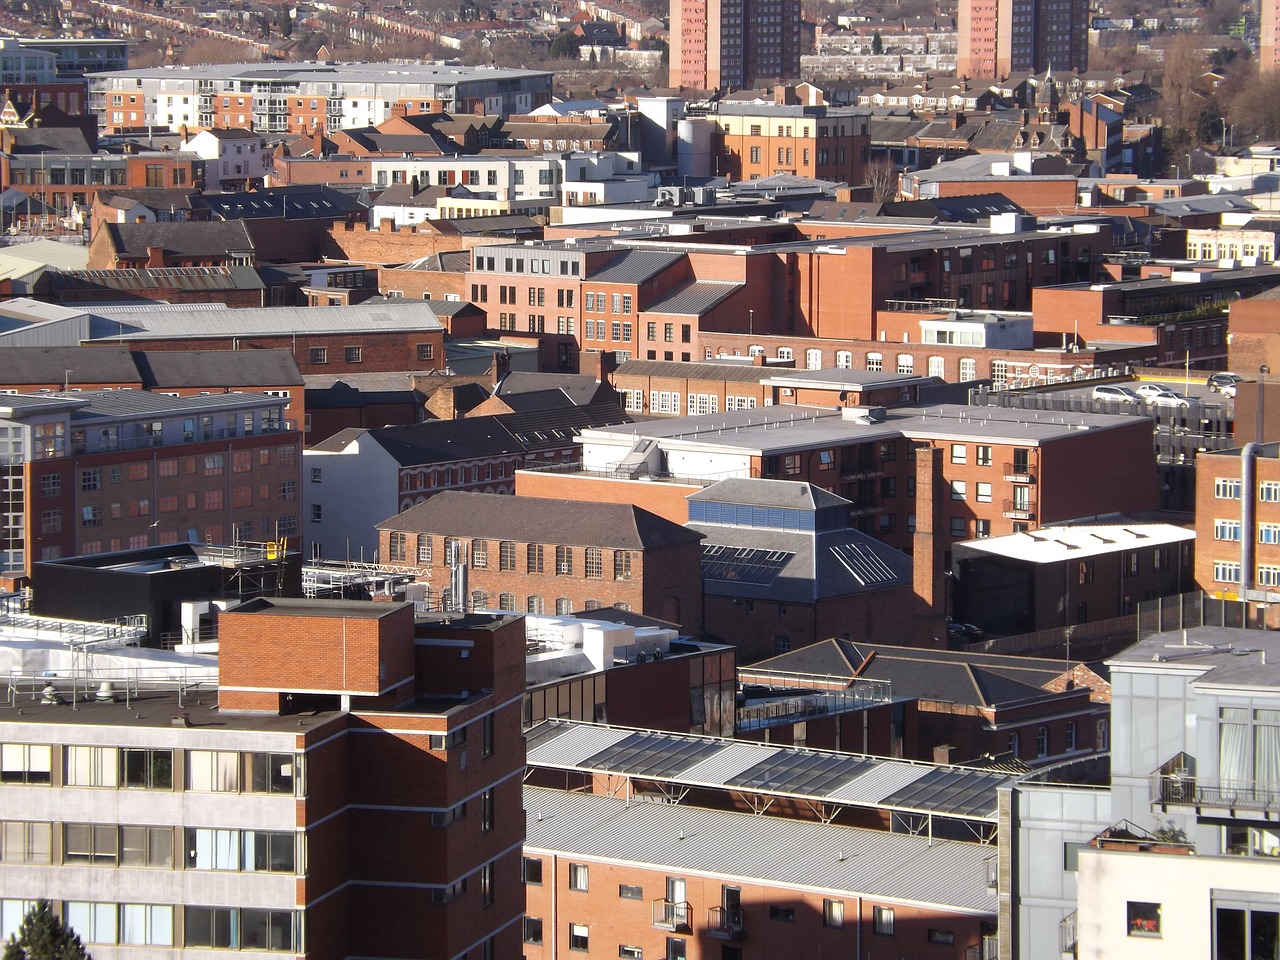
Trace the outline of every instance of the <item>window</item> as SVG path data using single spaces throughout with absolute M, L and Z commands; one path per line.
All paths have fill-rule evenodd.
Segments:
M 532 573 L 540 573 L 544 572 L 544 549 L 543 545 L 530 543 L 527 547 L 527 572 Z
M 543 941 L 543 923 L 540 918 L 526 917 L 524 920 L 524 942 L 532 944 L 541 944 Z
M 837 350 L 835 356 L 836 369 L 852 369 L 852 352 L 847 350 Z
M 1065 747 L 1067 752 L 1074 752 L 1077 748 L 1077 727 L 1075 721 L 1069 721 L 1065 728 Z
M 1241 567 L 1240 562 L 1224 561 L 1215 561 L 1213 565 L 1213 577 L 1215 582 L 1232 583 L 1238 583 L 1240 579 Z
M 632 575 L 631 562 L 632 554 L 628 551 L 614 551 L 614 580 L 630 580 Z
M 619 886 L 619 897 L 624 899 L 643 900 L 643 888 L 640 886 L 623 884 Z
M 102 472 L 101 468 L 90 468 L 81 470 L 80 479 L 80 491 L 87 492 L 97 491 L 102 489 Z
M 41 493 L 44 496 L 60 496 L 62 492 L 62 474 L 43 474 L 40 481 Z
M 933 928 L 929 928 L 927 934 L 927 939 L 929 943 L 944 945 L 950 945 L 954 944 L 954 934 L 952 931 Z
M 894 909 L 889 907 L 875 906 L 873 910 L 873 930 L 877 935 L 894 936 Z
M 897 358 L 897 373 L 907 375 L 913 374 L 914 366 L 914 359 L 912 354 L 899 354 Z
M 871 352 L 866 355 L 866 370 L 870 372 L 881 372 L 883 368 L 883 355 L 877 352 Z
M 312 347 L 309 351 L 309 357 L 311 365 L 316 365 L 327 364 L 327 348 L 323 347 Z
M 569 949 L 575 951 L 587 951 L 589 948 L 589 931 L 587 925 L 583 924 L 569 923 Z
M 1044 757 L 1048 755 L 1049 749 L 1049 736 L 1047 726 L 1040 726 L 1037 730 L 1037 757 Z
M 119 840 L 117 827 L 113 824 L 72 824 L 65 824 L 64 836 L 63 863 L 80 863 L 98 865 L 114 865 L 118 862 L 119 850 Z
M 976 463 L 980 466 L 990 466 L 992 463 L 992 450 L 991 446 L 985 445 L 978 445 L 976 448 Z
M 822 351 L 819 349 L 808 349 L 805 353 L 805 358 L 806 368 L 812 370 L 818 370 L 822 368 Z
M 406 558 L 407 538 L 407 534 L 398 532 L 393 532 L 389 535 L 388 544 L 389 562 L 404 562 Z
M 51 747 L 47 745 L 6 744 L 0 745 L 0 783 L 49 784 L 51 771 Z
M 626 945 L 619 945 L 619 957 L 625 960 L 643 960 L 643 950 L 640 946 Z
M 824 899 L 823 904 L 823 920 L 824 926 L 834 928 L 842 928 L 844 925 L 844 902 L 840 900 Z
M 1258 499 L 1262 502 L 1280 502 L 1280 482 L 1276 481 L 1262 481 L 1259 485 L 1259 490 Z
M 112 747 L 67 746 L 65 753 L 64 785 L 68 786 L 85 787 L 114 787 L 118 786 L 119 764 L 118 750 Z
M 588 879 L 588 866 L 584 864 L 579 864 L 569 863 L 569 889 L 575 891 L 580 891 L 585 892 L 589 890 Z
M 471 564 L 473 568 L 487 568 L 487 549 L 488 541 L 474 538 L 471 542 Z
M 555 549 L 556 556 L 555 567 L 555 573 L 559 576 L 565 576 L 572 575 L 573 570 L 572 555 L 572 548 L 565 546 L 557 546 Z
M 514 542 L 508 541 L 501 541 L 499 545 L 499 567 L 500 571 L 515 571 L 515 546 Z
M 195 791 L 226 792 L 235 792 L 239 790 L 239 757 L 237 753 L 228 751 L 191 750 L 187 756 L 187 789 Z
M 530 885 L 541 885 L 543 881 L 543 863 L 541 859 L 529 857 L 523 857 L 523 883 Z
M 950 455 L 951 463 L 956 464 L 965 464 L 967 461 L 967 447 L 963 444 L 951 444 L 950 449 Z
M 950 535 L 957 538 L 966 536 L 967 531 L 967 522 L 965 517 L 950 517 Z
M 976 485 L 976 500 L 980 503 L 988 503 L 992 502 L 992 484 L 987 482 L 978 482 Z
M 966 499 L 967 489 L 967 485 L 965 481 L 959 480 L 952 480 L 950 486 L 950 496 L 952 500 L 958 500 L 962 501 Z
M 686 960 L 687 956 L 687 941 L 681 938 L 669 937 L 666 940 L 665 960 Z
M 1133 901 L 1127 901 L 1127 919 L 1128 935 L 1132 937 L 1161 937 L 1161 905 L 1157 903 Z
M 1216 499 L 1226 499 L 1239 500 L 1241 497 L 1241 480 L 1238 478 L 1216 478 L 1214 484 L 1214 495 Z
M 769 919 L 782 922 L 794 922 L 796 912 L 794 908 L 771 905 L 769 909 Z
M 116 944 L 118 940 L 118 913 L 116 904 L 67 901 L 64 905 L 64 918 L 68 926 L 72 928 L 84 944 Z
M 15 821 L 2 821 L 0 825 L 0 861 L 14 863 L 38 863 L 47 864 L 51 862 L 51 825 L 47 823 Z

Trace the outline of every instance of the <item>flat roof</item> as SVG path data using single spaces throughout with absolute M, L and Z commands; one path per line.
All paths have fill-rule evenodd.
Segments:
M 231 79 L 270 82 L 372 82 L 380 84 L 409 83 L 435 83 L 446 84 L 492 80 L 497 81 L 534 77 L 552 77 L 549 71 L 523 70 L 482 66 L 451 66 L 440 63 L 332 62 L 328 61 L 303 63 L 294 61 L 162 66 L 87 73 L 89 78 L 158 79 L 227 80 Z
M 1211 626 L 1204 626 L 1149 635 L 1107 662 L 1114 669 L 1129 666 L 1139 669 L 1199 673 L 1196 683 L 1247 688 L 1280 689 L 1280 633 L 1264 630 Z
M 773 374 L 763 379 L 772 386 L 811 387 L 847 390 L 866 390 L 882 388 L 921 385 L 937 382 L 939 377 L 906 375 L 890 371 L 878 372 L 838 368 L 796 370 Z
M 855 417 L 845 418 L 839 409 L 783 404 L 754 409 L 693 416 L 660 418 L 628 424 L 582 429 L 579 440 L 586 443 L 614 438 L 619 444 L 641 438 L 654 438 L 674 449 L 706 447 L 762 455 L 902 437 L 955 441 L 1016 443 L 1030 447 L 1090 430 L 1125 427 L 1135 422 L 1130 416 L 1118 415 L 1052 412 L 949 404 L 889 408 L 883 421 Z
M 997 910 L 997 894 L 986 886 L 986 863 L 998 854 L 993 846 L 786 818 L 673 804 L 638 803 L 619 798 L 526 786 L 523 793 L 527 824 L 525 849 L 621 863 L 682 875 L 707 875 L 755 881 L 770 885 L 943 909 L 955 913 L 990 916 Z
M 380 619 L 414 605 L 406 602 L 388 602 L 277 597 L 277 598 L 258 597 L 248 601 L 230 611 L 234 613 L 248 613 L 272 616 L 356 619 Z
M 792 798 L 842 806 L 861 807 L 993 823 L 997 820 L 997 789 L 1015 779 L 1009 774 L 961 766 L 948 766 L 848 753 L 549 719 L 527 731 L 527 766 L 595 774 L 605 774 L 736 792 Z
M 1032 531 L 966 542 L 955 545 L 975 553 L 983 553 L 1036 563 L 1049 563 L 1121 552 L 1140 547 L 1156 547 L 1196 540 L 1196 532 L 1170 524 L 1153 523 L 1149 524 L 1117 524 L 1045 527 Z

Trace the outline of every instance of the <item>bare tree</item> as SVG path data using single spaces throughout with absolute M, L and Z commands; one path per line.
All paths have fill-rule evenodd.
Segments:
M 1196 135 L 1199 116 L 1206 102 L 1198 89 L 1198 83 L 1205 70 L 1205 61 L 1196 38 L 1190 34 L 1179 34 L 1166 49 L 1161 86 L 1165 132 L 1165 150 L 1173 157 L 1184 152 L 1198 140 Z
M 882 203 L 896 199 L 898 195 L 898 174 L 893 165 L 887 157 L 877 157 L 866 166 L 865 183 L 872 188 L 873 200 Z

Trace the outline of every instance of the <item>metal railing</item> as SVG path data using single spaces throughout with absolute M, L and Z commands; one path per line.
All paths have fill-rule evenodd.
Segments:
M 104 684 L 109 684 L 110 697 L 128 705 L 143 692 L 173 692 L 177 694 L 177 705 L 182 708 L 184 698 L 200 691 L 217 691 L 217 669 L 215 665 L 204 667 L 96 667 L 91 662 L 73 669 L 32 672 L 11 671 L 6 678 L 5 704 L 10 708 L 19 708 L 26 702 L 49 702 L 45 697 L 46 688 L 53 687 L 59 702 L 77 710 L 80 703 L 106 699 Z
M 1002 505 L 1004 518 L 1034 520 L 1036 515 L 1036 501 L 1004 500 Z
M 742 909 L 719 906 L 708 909 L 707 931 L 710 936 L 725 939 L 737 939 L 743 936 L 745 931 Z
M 1152 802 L 1167 805 L 1207 806 L 1225 809 L 1246 809 L 1280 813 L 1280 784 L 1270 784 L 1253 781 L 1208 781 L 1194 777 L 1155 773 L 1151 777 L 1150 797 Z
M 1077 953 L 1078 940 L 1077 917 L 1077 912 L 1073 910 L 1059 922 L 1059 946 L 1060 952 L 1063 956 L 1075 957 Z
M 687 901 L 673 901 L 662 899 L 652 900 L 652 923 L 654 927 L 670 931 L 689 930 L 691 908 Z
M 862 680 L 855 683 L 872 685 L 883 684 L 883 690 L 870 686 L 865 691 L 844 693 L 812 694 L 768 701 L 740 708 L 736 713 L 737 729 L 741 731 L 761 729 L 814 717 L 825 716 L 860 709 L 870 705 L 892 701 L 891 684 L 887 681 Z

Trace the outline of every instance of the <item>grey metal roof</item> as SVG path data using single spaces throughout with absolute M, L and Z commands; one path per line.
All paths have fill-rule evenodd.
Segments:
M 985 863 L 997 854 L 990 846 L 839 825 L 670 804 L 630 803 L 625 799 L 526 786 L 524 796 L 527 824 L 526 851 L 558 853 L 581 859 L 644 865 L 671 873 L 760 881 L 769 885 L 848 896 L 862 896 L 890 904 L 918 905 L 983 916 L 995 915 L 997 895 L 986 886 Z
M 6 347 L 0 350 L 0 384 L 11 387 L 30 384 L 60 383 L 141 384 L 142 378 L 133 355 L 125 347 L 105 346 L 93 347 Z
M 757 478 L 730 478 L 716 482 L 686 497 L 687 500 L 709 501 L 727 503 L 812 509 L 836 506 L 848 506 L 850 501 L 822 488 L 806 482 Z
M 422 301 L 406 300 L 332 307 L 263 307 L 217 310 L 146 310 L 93 306 L 92 339 L 120 339 L 127 340 L 206 337 L 227 339 L 240 336 L 375 332 L 417 332 L 440 331 L 443 327 L 428 304 Z
M 737 291 L 746 288 L 743 284 L 726 281 L 694 281 L 649 304 L 641 313 L 657 313 L 679 315 L 699 316 L 707 312 Z
M 157 416 L 176 413 L 193 413 L 283 404 L 283 399 L 248 393 L 228 393 L 206 394 L 184 397 L 173 397 L 160 393 L 135 390 L 82 391 L 71 396 L 89 401 L 88 405 L 72 412 L 72 420 L 95 418 L 124 419 L 136 416 Z
M 146 389 L 158 389 L 184 387 L 255 387 L 302 386 L 303 380 L 291 352 L 286 350 L 151 350 L 134 353 Z M 104 348 L 92 347 L 95 352 Z
M 771 374 L 766 368 L 747 364 L 722 364 L 695 362 L 681 362 L 629 359 L 620 364 L 615 372 L 615 376 L 636 376 L 747 383 L 759 383 L 768 379 Z
M 684 259 L 685 253 L 629 249 L 621 251 L 603 267 L 588 274 L 585 280 L 598 283 L 638 284 L 646 281 Z
M 788 746 L 752 744 L 697 735 L 627 729 L 559 720 L 547 720 L 530 729 L 526 742 L 528 766 L 588 773 L 609 773 L 644 780 L 666 781 L 682 785 L 880 808 L 902 812 L 995 823 L 998 787 L 1014 779 L 1011 775 L 959 766 L 944 766 L 835 751 L 827 751 Z

